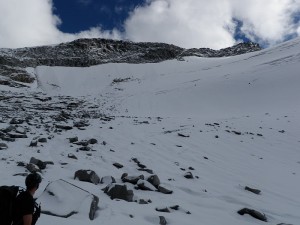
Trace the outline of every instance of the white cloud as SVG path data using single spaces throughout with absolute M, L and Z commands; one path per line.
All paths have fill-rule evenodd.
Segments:
M 294 14 L 300 11 L 300 0 L 264 0 L 263 2 L 260 0 L 245 0 L 247 1 L 232 0 L 234 14 L 233 15 L 243 22 L 242 31 L 250 38 L 254 40 L 257 39 L 272 45 L 273 44 L 283 41 L 287 36 L 292 35 L 297 33 L 297 25 L 293 23 Z
M 179 45 L 185 47 L 206 47 L 219 48 L 232 45 L 235 41 L 233 37 L 235 26 L 232 20 L 234 18 L 243 22 L 242 30 L 248 38 L 268 44 L 273 44 L 284 40 L 286 36 L 296 34 L 298 29 L 293 22 L 293 14 L 300 11 L 300 0 L 209 0 L 149 0 L 145 6 L 135 9 L 131 16 L 126 22 L 125 26 L 128 38 L 137 41 L 162 41 Z
M 82 38 L 98 37 L 119 39 L 124 38 L 136 41 L 149 41 L 164 42 L 178 45 L 184 47 L 209 47 L 217 49 L 233 45 L 236 41 L 234 35 L 236 24 L 232 18 L 242 21 L 243 26 L 240 28 L 248 38 L 271 45 L 275 43 L 283 41 L 288 36 L 300 35 L 300 23 L 296 24 L 293 20 L 293 15 L 300 12 L 300 0 L 209 0 L 147 0 L 146 4 L 135 9 L 131 12 L 130 16 L 124 23 L 124 32 L 122 33 L 115 29 L 111 31 L 102 30 L 101 27 L 95 27 L 77 34 L 70 34 L 61 32 L 58 27 L 62 21 L 54 14 L 52 9 L 53 5 L 52 0 L 0 0 L 0 47 L 19 47 L 52 44 Z M 77 0 L 88 3 L 92 0 Z
M 235 41 L 233 37 L 234 24 L 232 21 L 230 4 L 226 1 L 212 0 L 208 1 L 196 0 L 156 0 L 143 7 L 136 8 L 127 21 L 125 25 L 126 34 L 129 39 L 136 41 L 161 41 L 174 44 L 185 47 L 208 47 L 219 48 L 232 45 Z
M 58 28 L 58 26 L 61 22 L 59 18 L 53 14 L 52 5 L 52 0 L 47 0 L 0 0 L 0 47 L 17 48 L 17 47 L 32 46 L 52 44 L 69 41 L 79 38 L 90 38 L 94 37 L 113 38 L 120 38 L 119 32 L 115 30 L 111 31 L 102 31 L 101 27 L 95 27 L 77 34 L 70 34 L 61 32 Z

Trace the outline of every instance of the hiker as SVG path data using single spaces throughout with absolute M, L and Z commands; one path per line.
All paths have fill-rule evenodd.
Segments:
M 13 221 L 12 225 L 35 225 L 37 221 L 40 216 L 41 209 L 39 205 L 38 207 L 33 197 L 41 182 L 41 176 L 37 173 L 31 173 L 26 177 L 25 181 L 26 187 L 26 191 L 21 192 L 16 198 L 14 206 Z

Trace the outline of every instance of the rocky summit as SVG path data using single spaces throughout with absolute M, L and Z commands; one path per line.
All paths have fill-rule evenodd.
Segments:
M 0 49 L 0 84 L 17 87 L 24 86 L 22 83 L 32 83 L 36 79 L 25 69 L 29 67 L 34 68 L 38 66 L 53 66 L 76 67 L 87 67 L 107 63 L 131 63 L 135 64 L 144 63 L 155 63 L 175 59 L 181 59 L 186 56 L 209 57 L 224 57 L 238 55 L 250 52 L 261 50 L 259 45 L 251 42 L 247 43 L 240 43 L 232 47 L 219 50 L 214 50 L 207 48 L 200 48 L 186 49 L 173 45 L 161 43 L 137 43 L 126 41 L 122 41 L 103 39 L 80 39 L 68 43 L 64 43 L 57 45 L 27 48 L 13 49 Z

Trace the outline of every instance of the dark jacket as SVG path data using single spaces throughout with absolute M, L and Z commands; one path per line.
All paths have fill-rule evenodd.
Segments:
M 35 202 L 32 195 L 27 191 L 23 191 L 25 192 L 21 192 L 17 197 L 14 206 L 13 224 L 11 225 L 23 225 L 23 216 L 28 215 L 33 215 L 34 212 Z

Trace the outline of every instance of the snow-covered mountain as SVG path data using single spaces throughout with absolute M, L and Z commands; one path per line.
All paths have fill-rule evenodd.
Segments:
M 186 50 L 173 46 L 157 44 L 149 45 L 129 43 L 127 47 L 139 49 L 128 51 L 115 47 L 111 56 L 107 51 L 102 58 L 91 57 L 101 53 L 94 51 L 96 40 L 71 42 L 82 47 L 69 50 L 69 46 L 59 53 L 55 63 L 44 65 L 56 54 L 47 47 L 12 50 L 1 50 L 1 68 L 9 66 L 25 71 L 33 83 L 13 83 L 27 86 L 18 88 L 5 85 L 0 85 L 0 169 L 1 185 L 23 185 L 27 170 L 40 169 L 44 179 L 36 196 L 44 211 L 38 223 L 47 225 L 58 224 L 66 225 L 93 224 L 161 224 L 188 225 L 205 224 L 210 225 L 299 224 L 300 196 L 299 186 L 300 162 L 300 103 L 300 38 L 270 48 L 235 56 L 229 56 L 242 50 L 228 50 L 224 57 L 214 58 L 206 57 L 211 55 L 192 49 Z M 113 199 L 112 189 L 126 185 L 128 192 L 123 189 L 123 200 Z M 83 173 L 78 170 L 92 170 L 87 173 L 92 176 L 92 183 L 73 179 Z M 92 221 L 89 206 L 94 204 L 99 199 L 98 208 Z M 2 74 L 3 84 L 9 84 L 14 74 Z M 75 64 L 55 64 L 76 61 L 70 56 L 85 55 Z M 81 53 L 75 49 L 81 49 L 92 54 Z M 67 217 L 56 217 L 48 214 L 54 214 Z M 120 54 L 116 56 L 116 49 L 120 49 Z
M 27 83 L 31 83 L 35 80 L 26 70 L 27 67 L 48 66 L 83 67 L 87 67 L 107 63 L 155 63 L 173 59 L 180 59 L 185 56 L 214 57 L 220 57 L 237 55 L 249 52 L 257 51 L 261 49 L 259 45 L 254 43 L 241 43 L 231 47 L 219 50 L 214 50 L 205 48 L 195 49 L 185 49 L 172 45 L 161 43 L 136 43 L 125 41 L 121 41 L 102 39 L 80 39 L 67 43 L 63 43 L 58 45 L 37 47 L 33 48 L 9 49 L 0 49 L 0 74 L 9 78 L 4 79 L 0 77 L 0 83 L 12 86 L 18 86 L 22 85 L 13 81 L 18 81 Z

